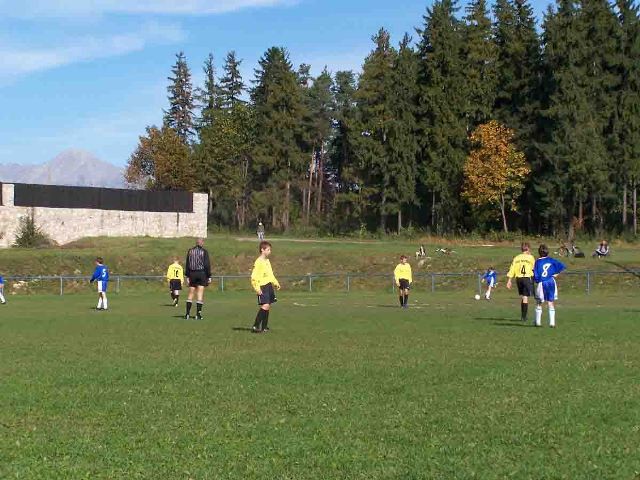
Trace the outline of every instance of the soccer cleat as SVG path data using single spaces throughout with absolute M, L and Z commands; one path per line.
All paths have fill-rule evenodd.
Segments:
M 184 318 L 185 320 L 189 320 L 190 318 L 189 314 L 185 314 Z
M 173 304 L 175 308 L 176 307 L 178 306 L 178 299 L 175 299 Z
M 202 314 L 198 313 L 195 318 L 197 320 L 203 320 L 203 318 Z
M 258 328 L 254 326 L 253 328 L 252 326 L 251 332 L 254 333 L 262 333 L 263 331 Z
M 262 333 L 269 333 L 270 331 L 270 329 L 268 328 L 264 328 L 262 331 Z

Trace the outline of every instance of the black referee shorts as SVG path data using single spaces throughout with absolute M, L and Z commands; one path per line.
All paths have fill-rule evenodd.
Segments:
M 532 278 L 528 277 L 522 277 L 516 279 L 519 295 L 522 296 L 529 297 L 533 295 L 533 282 Z
M 182 284 L 181 280 L 177 279 L 172 279 L 171 281 L 170 279 L 169 285 L 170 291 L 177 291 L 182 290 Z
M 410 289 L 410 283 L 408 279 L 399 279 L 399 288 L 403 290 L 407 290 Z
M 192 271 L 189 275 L 189 287 L 197 287 L 199 286 L 206 287 L 209 285 L 208 280 L 204 271 Z
M 277 300 L 274 288 L 272 284 L 268 282 L 268 284 L 261 286 L 262 295 L 258 295 L 258 305 L 269 305 L 277 302 Z

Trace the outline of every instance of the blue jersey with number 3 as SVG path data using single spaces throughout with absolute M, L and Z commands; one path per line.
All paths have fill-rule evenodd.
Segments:
M 566 269 L 565 265 L 556 259 L 549 257 L 544 257 L 536 260 L 534 268 L 534 281 L 537 283 L 545 283 L 554 280 L 554 276 L 560 273 Z

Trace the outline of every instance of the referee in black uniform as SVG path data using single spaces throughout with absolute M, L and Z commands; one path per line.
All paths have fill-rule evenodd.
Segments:
M 193 300 L 194 292 L 197 292 L 197 313 L 195 318 L 202 321 L 202 310 L 203 306 L 204 290 L 211 282 L 211 272 L 210 259 L 207 250 L 203 248 L 204 242 L 203 238 L 198 238 L 195 246 L 187 252 L 185 274 L 189 287 L 188 298 L 186 302 L 186 310 L 185 319 L 189 319 Z

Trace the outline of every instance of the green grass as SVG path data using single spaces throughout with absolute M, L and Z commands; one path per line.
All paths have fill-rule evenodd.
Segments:
M 401 253 L 408 255 L 416 272 L 476 272 L 493 266 L 505 274 L 513 257 L 518 252 L 520 244 L 508 243 L 485 246 L 480 242 L 460 242 L 453 244 L 431 240 L 423 241 L 431 257 L 419 266 L 413 257 L 421 241 L 389 240 L 385 241 L 325 240 L 299 240 L 277 237 L 272 239 L 274 244 L 272 260 L 277 274 L 284 275 L 294 274 L 343 272 L 392 273 Z M 0 263 L 2 275 L 89 275 L 93 270 L 95 256 L 103 256 L 112 273 L 122 275 L 143 274 L 163 275 L 175 255 L 183 259 L 188 248 L 193 245 L 193 239 L 161 239 L 145 237 L 129 238 L 89 238 L 60 247 L 41 249 L 0 249 Z M 214 274 L 249 274 L 257 254 L 257 242 L 252 238 L 240 238 L 233 236 L 211 235 L 205 243 L 211 254 Z M 596 245 L 582 245 L 589 258 L 565 260 L 571 270 L 595 270 L 618 271 L 628 268 L 640 268 L 637 246 L 622 244 L 612 246 L 613 256 L 605 261 L 590 258 L 590 250 Z M 434 253 L 436 248 L 447 244 L 456 252 L 449 256 Z M 536 251 L 540 239 L 529 239 Z M 558 245 L 550 243 L 553 251 Z
M 313 294 L 282 292 L 271 316 L 272 333 L 255 336 L 242 329 L 251 325 L 256 309 L 251 294 L 209 292 L 203 323 L 176 319 L 184 310 L 165 306 L 168 299 L 160 293 L 111 295 L 109 312 L 94 312 L 95 296 L 14 296 L 0 313 L 0 478 L 49 479 L 541 479 L 637 479 L 640 471 L 640 386 L 638 379 L 640 334 L 637 289 L 610 295 L 564 295 L 558 308 L 558 329 L 534 329 L 514 320 L 520 314 L 514 294 L 499 290 L 493 303 L 473 301 L 470 293 L 413 294 L 413 310 L 400 311 L 391 293 Z

